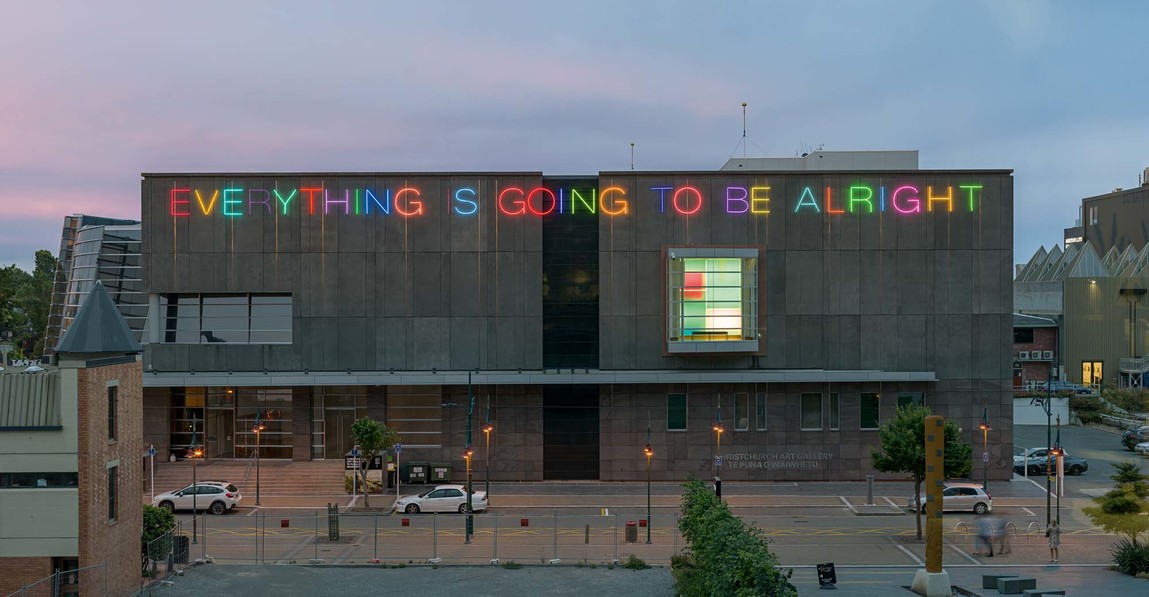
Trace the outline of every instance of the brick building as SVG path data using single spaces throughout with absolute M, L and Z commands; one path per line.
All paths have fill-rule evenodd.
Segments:
M 1058 341 L 1059 337 L 1057 320 L 1053 318 L 1015 313 L 1013 317 L 1014 334 L 1013 353 L 1013 388 L 1032 389 L 1038 384 L 1057 378 L 1056 373 L 1058 359 L 1060 354 Z
M 58 571 L 62 595 L 129 595 L 140 588 L 140 539 L 142 528 L 142 505 L 138 497 L 142 482 L 142 380 L 140 347 L 102 285 L 97 283 L 56 348 L 59 365 L 41 372 L 0 373 L 0 402 L 13 407 L 0 410 L 0 595 L 15 592 Z

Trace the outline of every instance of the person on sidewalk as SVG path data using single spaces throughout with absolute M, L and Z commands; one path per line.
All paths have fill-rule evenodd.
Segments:
M 1011 553 L 1011 543 L 1008 530 L 1008 523 L 1004 518 L 994 517 L 995 529 L 994 535 L 998 545 L 998 554 L 1004 554 Z
M 1059 556 L 1060 536 L 1061 532 L 1057 520 L 1052 520 L 1047 528 L 1045 533 L 1049 540 L 1050 558 L 1050 562 L 1057 563 Z
M 974 549 L 974 555 L 983 555 L 982 549 L 983 545 L 985 549 L 984 555 L 987 557 L 993 557 L 993 546 L 992 542 L 993 524 L 988 517 L 983 516 L 978 518 L 977 523 L 977 538 Z

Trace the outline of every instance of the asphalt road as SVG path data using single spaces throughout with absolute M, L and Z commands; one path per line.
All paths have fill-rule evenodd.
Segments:
M 1119 432 L 1095 427 L 1061 426 L 1060 431 L 1062 445 L 1071 456 L 1086 458 L 1089 464 L 1089 470 L 1081 476 L 1066 476 L 1066 497 L 1093 498 L 1114 486 L 1109 476 L 1113 473 L 1112 463 L 1124 461 L 1138 462 L 1143 472 L 1149 475 L 1149 460 L 1125 449 L 1121 444 Z M 1046 446 L 1047 431 L 1045 426 L 1015 426 L 1014 431 L 1014 450 Z M 1051 435 L 1056 439 L 1058 431 L 1055 425 Z M 1039 484 L 1045 484 L 1044 476 L 1036 479 Z

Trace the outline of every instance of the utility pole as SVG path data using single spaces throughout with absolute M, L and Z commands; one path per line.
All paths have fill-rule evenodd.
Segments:
M 474 396 L 472 390 L 471 377 L 472 373 L 468 370 L 468 400 L 469 404 L 468 408 L 466 428 L 466 445 L 464 455 L 466 462 L 466 514 L 465 543 L 470 545 L 473 532 L 473 513 L 471 459 L 473 454 L 472 441 L 472 420 L 474 404 Z

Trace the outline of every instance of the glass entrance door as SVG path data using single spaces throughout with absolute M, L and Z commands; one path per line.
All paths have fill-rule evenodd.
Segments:
M 234 458 L 234 409 L 217 410 L 208 408 L 207 412 L 206 429 L 207 440 L 206 449 L 208 458 Z
M 324 421 L 325 459 L 341 459 L 353 446 L 351 435 L 351 427 L 355 419 L 355 409 L 340 409 L 330 408 L 325 411 Z

